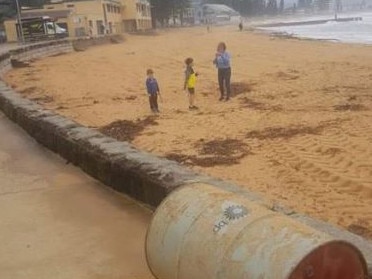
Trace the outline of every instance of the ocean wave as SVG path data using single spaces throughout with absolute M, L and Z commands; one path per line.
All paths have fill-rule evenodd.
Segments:
M 332 20 L 332 17 L 327 23 L 310 25 L 299 25 L 287 26 L 264 28 L 266 30 L 274 32 L 278 32 L 292 34 L 297 37 L 317 39 L 333 40 L 341 42 L 352 43 L 372 44 L 372 13 L 362 13 L 360 14 L 353 14 L 353 17 L 361 17 L 364 19 L 360 21 L 337 22 Z M 349 15 L 338 16 L 341 18 L 348 17 Z M 315 16 L 310 19 L 314 20 Z M 324 16 L 320 19 L 324 20 Z

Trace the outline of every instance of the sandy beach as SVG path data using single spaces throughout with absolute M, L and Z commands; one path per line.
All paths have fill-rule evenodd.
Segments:
M 51 57 L 33 62 L 31 67 L 9 71 L 5 78 L 6 82 L 23 95 L 83 124 L 100 130 L 121 140 L 128 140 L 140 149 L 175 160 L 198 171 L 235 182 L 260 194 L 270 202 L 282 204 L 302 213 L 342 226 L 356 233 L 372 239 L 372 48 L 367 46 L 342 44 L 307 40 L 276 38 L 251 32 L 238 32 L 236 26 L 213 28 L 209 34 L 205 28 L 190 28 L 161 31 L 155 36 L 141 36 L 127 35 L 124 43 L 91 48 L 86 51 Z M 229 102 L 220 102 L 215 68 L 212 63 L 218 41 L 225 41 L 233 59 L 233 99 Z M 183 60 L 189 56 L 195 59 L 195 68 L 200 74 L 196 88 L 198 111 L 188 111 L 187 95 L 183 91 Z M 160 103 L 161 114 L 153 115 L 150 111 L 144 85 L 146 68 L 152 68 L 160 84 L 163 99 Z

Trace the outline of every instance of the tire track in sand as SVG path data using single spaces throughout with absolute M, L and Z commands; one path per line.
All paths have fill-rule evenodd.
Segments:
M 304 198 L 312 200 L 317 204 L 312 207 L 307 205 L 307 209 L 322 213 L 322 207 L 327 207 L 330 212 L 330 217 L 335 216 L 338 223 L 350 225 L 362 221 L 372 225 L 372 209 L 370 205 L 372 198 L 372 175 L 371 171 L 372 161 L 372 150 L 366 144 L 358 144 L 359 138 L 354 139 L 344 134 L 341 129 L 330 129 L 320 136 L 308 135 L 297 137 L 287 141 L 283 140 L 278 140 L 266 145 L 265 149 L 266 158 L 275 163 L 276 176 L 289 191 L 294 191 L 302 189 Z

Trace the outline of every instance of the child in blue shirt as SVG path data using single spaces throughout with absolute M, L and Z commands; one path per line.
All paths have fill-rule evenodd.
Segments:
M 158 108 L 158 103 L 157 98 L 158 100 L 158 94 L 160 97 L 160 91 L 159 86 L 157 81 L 154 77 L 154 72 L 152 69 L 148 69 L 147 72 L 147 76 L 146 83 L 147 93 L 149 97 L 150 109 L 151 107 L 152 112 L 158 113 L 160 112 Z

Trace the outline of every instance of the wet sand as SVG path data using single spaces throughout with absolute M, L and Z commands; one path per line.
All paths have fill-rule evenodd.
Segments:
M 92 48 L 86 51 L 35 61 L 30 68 L 14 70 L 7 74 L 6 81 L 25 96 L 78 121 L 82 124 L 100 129 L 106 133 L 122 140 L 130 140 L 137 148 L 176 160 L 192 168 L 217 177 L 230 180 L 259 193 L 270 201 L 288 206 L 299 212 L 342 226 L 356 233 L 372 238 L 372 127 L 371 123 L 372 95 L 372 47 L 324 42 L 277 38 L 246 32 L 238 32 L 236 27 L 217 27 L 208 34 L 204 28 L 197 28 L 162 31 L 156 36 L 127 36 L 126 43 Z M 212 64 L 216 45 L 221 40 L 225 41 L 233 58 L 233 79 L 234 97 L 229 103 L 219 102 L 215 69 Z M 188 111 L 187 97 L 183 91 L 183 60 L 190 55 L 195 59 L 195 68 L 200 74 L 197 86 L 197 103 L 199 111 Z M 144 86 L 146 68 L 153 68 L 160 84 L 164 101 L 160 103 L 161 115 L 151 115 Z

